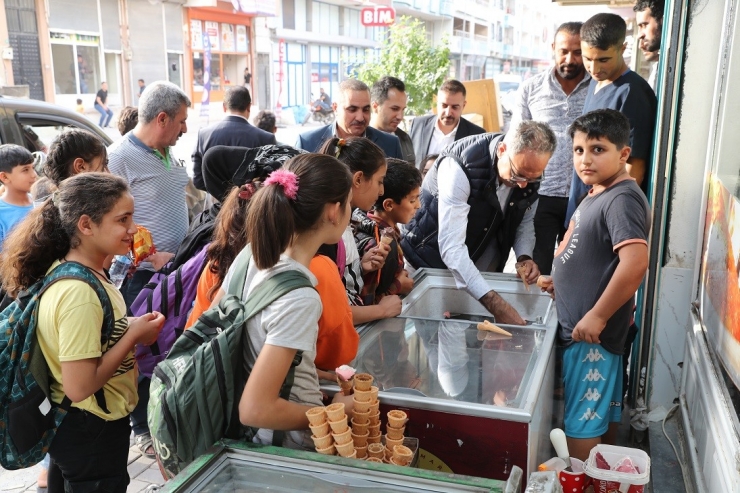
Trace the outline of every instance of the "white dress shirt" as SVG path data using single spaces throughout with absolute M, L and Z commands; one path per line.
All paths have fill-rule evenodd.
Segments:
M 439 164 L 436 183 L 438 188 L 439 203 L 438 208 L 439 222 L 438 242 L 441 258 L 452 273 L 458 288 L 463 289 L 478 300 L 491 289 L 480 273 L 482 271 L 491 271 L 502 256 L 507 257 L 509 252 L 499 252 L 495 241 L 491 242 L 475 264 L 470 257 L 465 243 L 470 207 L 467 202 L 470 195 L 470 184 L 462 168 L 452 158 L 444 158 Z M 534 219 L 537 203 L 536 201 L 525 213 L 523 218 L 517 229 L 513 248 L 516 256 L 527 255 L 531 258 L 535 243 Z M 500 182 L 496 192 L 504 215 L 508 206 L 507 201 L 513 189 Z
M 454 142 L 459 125 L 459 124 L 449 133 L 445 135 L 439 127 L 439 120 L 435 120 L 434 128 L 428 151 L 428 155 L 441 153 L 443 149 Z

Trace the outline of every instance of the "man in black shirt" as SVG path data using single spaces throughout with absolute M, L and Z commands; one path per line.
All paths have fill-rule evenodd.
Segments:
M 108 107 L 106 103 L 108 94 L 108 87 L 106 82 L 102 82 L 100 90 L 97 92 L 94 106 L 97 111 L 102 114 L 99 122 L 99 126 L 104 127 L 109 127 L 110 121 L 113 115 L 113 113 Z

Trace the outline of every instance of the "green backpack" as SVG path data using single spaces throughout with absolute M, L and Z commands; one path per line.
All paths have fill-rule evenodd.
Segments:
M 234 274 L 224 296 L 217 306 L 206 311 L 191 328 L 185 331 L 175 342 L 166 359 L 156 366 L 152 376 L 147 416 L 156 454 L 164 473 L 171 478 L 220 439 L 226 438 L 251 440 L 255 430 L 241 425 L 238 414 L 238 405 L 249 374 L 243 362 L 244 346 L 250 343 L 246 335 L 247 321 L 276 300 L 294 289 L 313 286 L 304 274 L 296 270 L 284 271 L 266 280 L 253 290 L 246 301 L 241 300 L 252 250 L 247 246 L 234 260 Z M 298 351 L 280 392 L 281 398 L 288 399 L 293 382 L 295 367 L 301 362 L 302 354 Z M 281 444 L 283 433 L 275 432 L 272 444 Z

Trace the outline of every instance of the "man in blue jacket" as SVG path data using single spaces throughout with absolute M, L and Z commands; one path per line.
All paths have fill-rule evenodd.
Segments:
M 342 138 L 353 136 L 365 137 L 372 141 L 382 149 L 387 157 L 403 159 L 400 142 L 397 137 L 377 130 L 369 126 L 371 118 L 371 100 L 369 87 L 363 82 L 353 79 L 349 79 L 342 82 L 339 86 L 339 97 L 337 102 L 331 103 L 336 114 L 336 122 L 299 135 L 295 147 L 310 152 L 317 152 L 325 141 L 335 136 Z

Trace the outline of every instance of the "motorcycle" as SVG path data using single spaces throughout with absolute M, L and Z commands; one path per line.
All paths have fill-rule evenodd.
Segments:
M 302 123 L 304 126 L 311 118 L 315 121 L 323 125 L 334 123 L 335 115 L 331 106 L 318 99 L 309 106 L 309 110 Z

